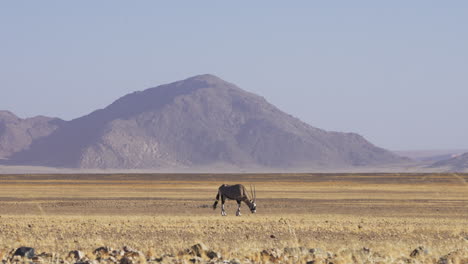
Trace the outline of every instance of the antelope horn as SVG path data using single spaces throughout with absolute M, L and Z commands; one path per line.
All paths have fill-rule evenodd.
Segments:
M 255 203 L 256 199 L 256 193 L 255 184 L 254 186 L 254 190 L 253 195 L 254 199 L 253 197 Z

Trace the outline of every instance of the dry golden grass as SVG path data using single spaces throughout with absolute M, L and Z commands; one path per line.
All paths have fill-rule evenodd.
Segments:
M 214 175 L 0 175 L 1 194 L 0 199 L 0 255 L 4 255 L 16 246 L 30 246 L 41 252 L 54 252 L 65 258 L 69 251 L 79 249 L 91 257 L 94 249 L 101 246 L 120 248 L 127 245 L 142 251 L 148 260 L 172 253 L 175 259 L 188 260 L 188 256 L 176 254 L 201 241 L 222 255 L 224 259 L 239 259 L 243 262 L 303 263 L 307 261 L 343 263 L 435 263 L 452 251 L 452 263 L 468 261 L 468 175 L 436 174 L 339 174 L 235 175 L 221 174 Z M 210 208 L 220 183 L 256 184 L 258 200 L 258 214 L 252 215 L 243 204 L 243 217 L 234 217 L 236 203 L 231 201 L 227 203 L 228 217 L 221 217 L 219 210 L 214 211 Z M 297 252 L 288 257 L 283 248 L 299 248 L 316 249 L 315 253 Z M 409 254 L 420 245 L 427 251 L 413 258 Z

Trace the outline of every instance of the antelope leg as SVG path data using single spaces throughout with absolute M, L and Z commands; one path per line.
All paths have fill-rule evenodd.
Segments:
M 236 212 L 236 216 L 241 216 L 240 208 L 241 206 L 241 202 L 239 201 L 237 201 L 238 205 L 238 208 Z
M 224 203 L 223 203 L 221 208 L 222 210 L 221 209 L 221 214 L 222 216 L 226 216 L 227 214 L 225 211 Z

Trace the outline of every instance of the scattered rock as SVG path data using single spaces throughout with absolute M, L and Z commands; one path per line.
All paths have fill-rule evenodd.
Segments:
M 84 253 L 78 250 L 73 250 L 75 251 L 71 251 L 68 253 L 68 257 L 73 259 L 76 260 L 82 260 L 80 259 L 84 258 Z
M 100 254 L 104 254 L 108 255 L 112 250 L 112 248 L 108 247 L 100 247 L 96 249 L 93 252 L 93 254 L 97 255 Z
M 247 258 L 242 260 L 236 259 L 231 259 L 223 260 L 222 255 L 220 253 L 210 249 L 203 243 L 199 243 L 194 245 L 177 256 L 171 255 L 163 255 L 159 258 L 152 257 L 147 260 L 144 254 L 128 246 L 115 250 L 109 247 L 101 247 L 94 250 L 96 258 L 94 261 L 94 256 L 89 258 L 82 252 L 78 250 L 71 251 L 66 255 L 61 256 L 44 252 L 35 256 L 34 248 L 26 247 L 15 248 L 3 253 L 5 258 L 0 260 L 0 264 L 16 263 L 43 264 L 52 262 L 62 264 L 128 264 L 151 263 L 171 263 L 242 264 L 259 263 Z M 266 249 L 260 252 L 261 261 L 268 263 L 296 263 L 317 264 L 324 263 L 328 264 L 349 263 L 386 263 L 390 260 L 394 263 L 410 264 L 425 263 L 449 264 L 460 263 L 468 263 L 468 254 L 462 250 L 453 251 L 441 257 L 430 256 L 429 251 L 424 246 L 420 246 L 412 250 L 408 257 L 401 256 L 396 259 L 391 258 L 385 255 L 381 255 L 367 247 L 363 247 L 359 249 L 346 249 L 336 253 L 324 251 L 318 248 L 290 247 L 286 247 L 283 249 L 274 248 Z M 256 258 L 260 255 L 255 254 Z
M 462 256 L 461 252 L 458 250 L 451 252 L 446 255 L 441 257 L 438 261 L 437 264 L 442 264 L 459 263 L 468 263 L 468 257 L 462 260 L 461 261 Z
M 410 257 L 415 258 L 416 258 L 422 255 L 423 254 L 428 254 L 427 248 L 426 250 L 423 246 L 419 246 L 419 247 L 415 249 L 410 253 Z
M 129 251 L 124 253 L 124 257 L 126 257 L 134 259 L 144 258 L 144 254 L 142 252 L 138 251 Z
M 120 257 L 124 256 L 125 252 L 122 250 L 112 250 L 111 255 L 115 257 L 120 258 Z
M 13 256 L 18 256 L 25 257 L 29 259 L 31 259 L 35 256 L 35 252 L 34 248 L 28 247 L 19 247 L 21 248 L 17 248 L 15 252 L 14 251 Z
M 271 233 L 270 238 L 275 239 L 276 237 L 276 236 L 272 234 Z
M 195 254 L 192 249 L 186 249 L 179 251 L 177 254 L 178 257 L 180 258 L 186 255 L 195 255 Z
M 175 263 L 176 261 L 174 259 L 175 256 L 171 254 L 165 254 L 163 255 L 159 258 L 157 258 L 153 259 L 157 262 L 166 263 Z
M 120 259 L 120 264 L 132 264 L 134 263 L 133 260 L 127 257 L 124 257 Z
M 100 261 L 100 260 L 109 258 L 111 256 L 112 248 L 108 247 L 99 247 L 93 251 L 93 253 L 96 257 L 96 259 Z
M 192 246 L 191 249 L 194 254 L 199 257 L 203 257 L 202 256 L 207 254 L 205 253 L 209 250 L 207 246 L 202 243 L 198 243 L 198 244 Z
M 280 258 L 282 254 L 281 254 L 280 250 L 276 249 L 277 248 L 274 248 L 270 249 L 266 249 L 261 252 L 261 255 L 265 257 L 269 257 L 270 261 L 274 262 Z
M 132 248 L 128 246 L 124 246 L 123 249 L 124 252 L 134 252 L 137 251 Z
M 196 257 L 190 259 L 190 262 L 193 263 L 203 263 L 203 259 L 200 257 L 196 256 Z
M 219 259 L 221 258 L 221 254 L 212 250 L 210 250 L 206 252 L 206 256 L 211 259 Z

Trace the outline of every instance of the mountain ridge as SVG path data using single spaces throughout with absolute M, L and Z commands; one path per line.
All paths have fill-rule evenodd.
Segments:
M 468 152 L 455 156 L 448 159 L 442 160 L 435 162 L 428 167 L 432 168 L 440 168 L 445 169 L 452 172 L 466 172 L 468 169 Z
M 0 159 L 4 159 L 16 152 L 26 149 L 33 141 L 46 136 L 50 134 L 65 122 L 61 119 L 42 116 L 41 115 L 28 118 L 21 118 L 9 111 L 4 110 L 0 110 Z
M 27 148 L 15 153 L 9 157 L 11 163 L 58 167 L 85 168 L 117 168 L 124 169 L 210 166 L 214 164 L 221 164 L 243 168 L 256 167 L 279 168 L 351 166 L 364 166 L 399 162 L 403 159 L 386 150 L 376 147 L 358 134 L 352 133 L 329 132 L 309 125 L 271 105 L 262 97 L 244 90 L 211 74 L 204 74 L 125 95 L 104 108 L 94 111 L 87 115 L 65 122 L 48 135 L 37 139 Z

